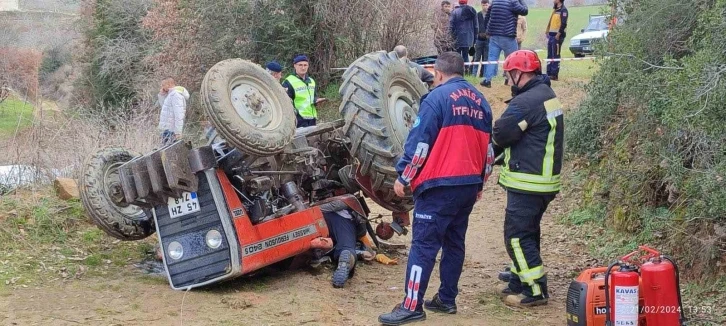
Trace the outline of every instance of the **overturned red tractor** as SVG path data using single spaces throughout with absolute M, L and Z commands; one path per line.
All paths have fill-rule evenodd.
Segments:
M 368 222 L 369 235 L 386 240 L 396 233 L 405 233 L 413 199 L 396 197 L 392 187 L 397 176 L 394 166 L 402 154 L 403 144 L 418 112 L 418 103 L 428 89 L 410 67 L 393 53 L 375 52 L 358 58 L 345 73 L 340 91 L 343 100 L 339 109 L 342 119 L 296 130 L 294 109 L 282 86 L 261 67 L 249 61 L 234 59 L 219 62 L 207 72 L 201 87 L 201 96 L 205 113 L 215 128 L 215 133 L 207 146 L 194 148 L 188 143 L 179 141 L 144 155 L 137 155 L 120 148 L 103 149 L 90 157 L 84 168 L 81 184 L 81 197 L 85 208 L 96 224 L 109 235 L 122 240 L 141 240 L 156 232 L 163 254 L 163 260 L 171 286 L 175 289 L 193 288 L 233 278 L 311 251 L 311 241 L 329 234 L 320 208 L 332 204 L 343 205 L 367 218 L 369 213 L 364 197 L 392 212 L 393 222 L 379 223 L 376 233 Z

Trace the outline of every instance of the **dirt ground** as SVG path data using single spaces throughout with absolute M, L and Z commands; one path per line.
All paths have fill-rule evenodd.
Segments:
M 217 285 L 211 288 L 186 292 L 172 290 L 165 279 L 144 274 L 133 266 L 128 266 L 113 279 L 94 277 L 37 287 L 20 288 L 0 293 L 0 324 L 5 325 L 284 325 L 378 325 L 377 316 L 390 310 L 402 300 L 406 262 L 406 249 L 388 253 L 399 261 L 399 265 L 387 266 L 376 263 L 359 264 L 355 275 L 343 289 L 331 288 L 331 267 L 290 271 L 274 271 Z M 551 299 L 549 305 L 525 310 L 513 309 L 502 304 L 496 292 L 496 273 L 509 263 L 503 242 L 503 218 L 506 201 L 505 192 L 492 181 L 486 188 L 483 198 L 476 206 L 471 216 L 467 234 L 465 267 L 459 284 L 458 315 L 442 315 L 429 312 L 426 321 L 416 325 L 530 325 L 565 325 L 564 301 L 569 283 L 584 259 L 583 247 L 578 240 L 564 237 L 561 225 L 556 224 L 553 217 L 563 213 L 563 194 L 552 203 L 542 222 L 545 267 L 549 274 Z M 571 83 L 554 84 L 568 110 L 581 100 L 582 91 Z M 491 94 L 508 94 L 509 88 L 498 85 L 485 92 L 497 116 L 502 113 L 504 97 Z M 440 285 L 436 267 L 426 295 L 429 299 Z M 371 203 L 372 216 L 388 213 L 381 208 Z M 392 242 L 410 244 L 410 237 L 393 237 Z M 490 180 L 497 180 L 496 173 Z

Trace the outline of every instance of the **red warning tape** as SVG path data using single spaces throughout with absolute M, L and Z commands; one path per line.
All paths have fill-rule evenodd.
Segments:
M 576 61 L 594 60 L 598 57 L 584 57 L 582 58 L 571 58 L 549 59 L 541 59 L 541 61 L 546 62 Z M 502 64 L 505 62 L 502 60 L 498 61 L 491 61 L 469 62 L 465 63 L 466 66 L 476 66 L 496 64 Z M 435 64 L 425 64 L 421 67 L 428 68 L 433 68 Z M 348 68 L 332 68 L 332 70 L 345 70 Z

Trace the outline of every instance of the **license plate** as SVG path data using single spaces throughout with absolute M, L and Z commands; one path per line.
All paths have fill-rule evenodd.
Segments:
M 168 201 L 168 209 L 170 218 L 175 218 L 187 215 L 192 213 L 199 212 L 201 208 L 199 202 L 196 192 L 183 192 L 181 198 L 174 198 L 170 197 Z

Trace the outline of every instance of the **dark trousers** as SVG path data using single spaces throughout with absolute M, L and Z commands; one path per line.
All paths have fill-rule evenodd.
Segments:
M 456 52 L 460 54 L 462 57 L 465 63 L 469 63 L 470 58 L 469 57 L 469 47 L 460 47 L 456 49 Z M 465 66 L 465 70 L 467 73 L 471 73 L 471 66 Z
M 548 297 L 546 276 L 545 276 L 541 257 L 540 244 L 541 235 L 540 226 L 541 219 L 549 204 L 555 197 L 555 195 L 538 195 L 524 194 L 508 191 L 504 227 L 504 239 L 507 252 L 512 262 L 511 272 L 517 276 L 510 279 L 509 287 L 517 292 L 521 291 L 525 296 L 543 296 Z
M 168 130 L 164 130 L 161 135 L 161 138 L 162 146 L 165 146 L 170 144 L 174 142 L 174 134 L 172 131 Z
M 559 40 L 555 39 L 556 33 L 549 33 L 548 40 L 548 59 L 561 59 L 561 48 L 565 38 L 564 34 L 561 35 Z M 554 61 L 552 62 L 548 62 L 547 67 L 547 75 L 553 77 L 558 77 L 560 68 L 560 61 Z
M 296 116 L 297 120 L 297 124 L 296 127 L 298 128 L 314 126 L 316 125 L 316 118 L 306 119 L 297 114 Z
M 439 298 L 445 303 L 453 304 L 458 293 L 458 283 L 463 265 L 465 253 L 465 236 L 468 225 L 469 216 L 475 203 L 479 185 L 466 185 L 464 186 L 436 187 L 425 191 L 414 198 L 414 219 L 412 225 L 412 242 L 409 255 L 404 288 L 405 297 L 402 307 L 414 311 L 421 310 L 425 293 L 439 250 L 443 249 L 440 265 L 441 286 L 438 291 Z
M 342 251 L 348 250 L 351 254 L 356 255 L 356 227 L 353 221 L 334 212 L 323 213 L 325 221 L 328 227 L 331 239 L 332 239 L 334 244 L 333 255 L 333 259 L 337 261 Z
M 487 39 L 485 40 L 477 40 L 475 46 L 474 64 L 479 62 L 488 60 L 489 44 L 489 40 Z M 474 71 L 478 71 L 477 77 L 483 77 L 486 65 L 481 65 L 483 66 L 476 65 Z

